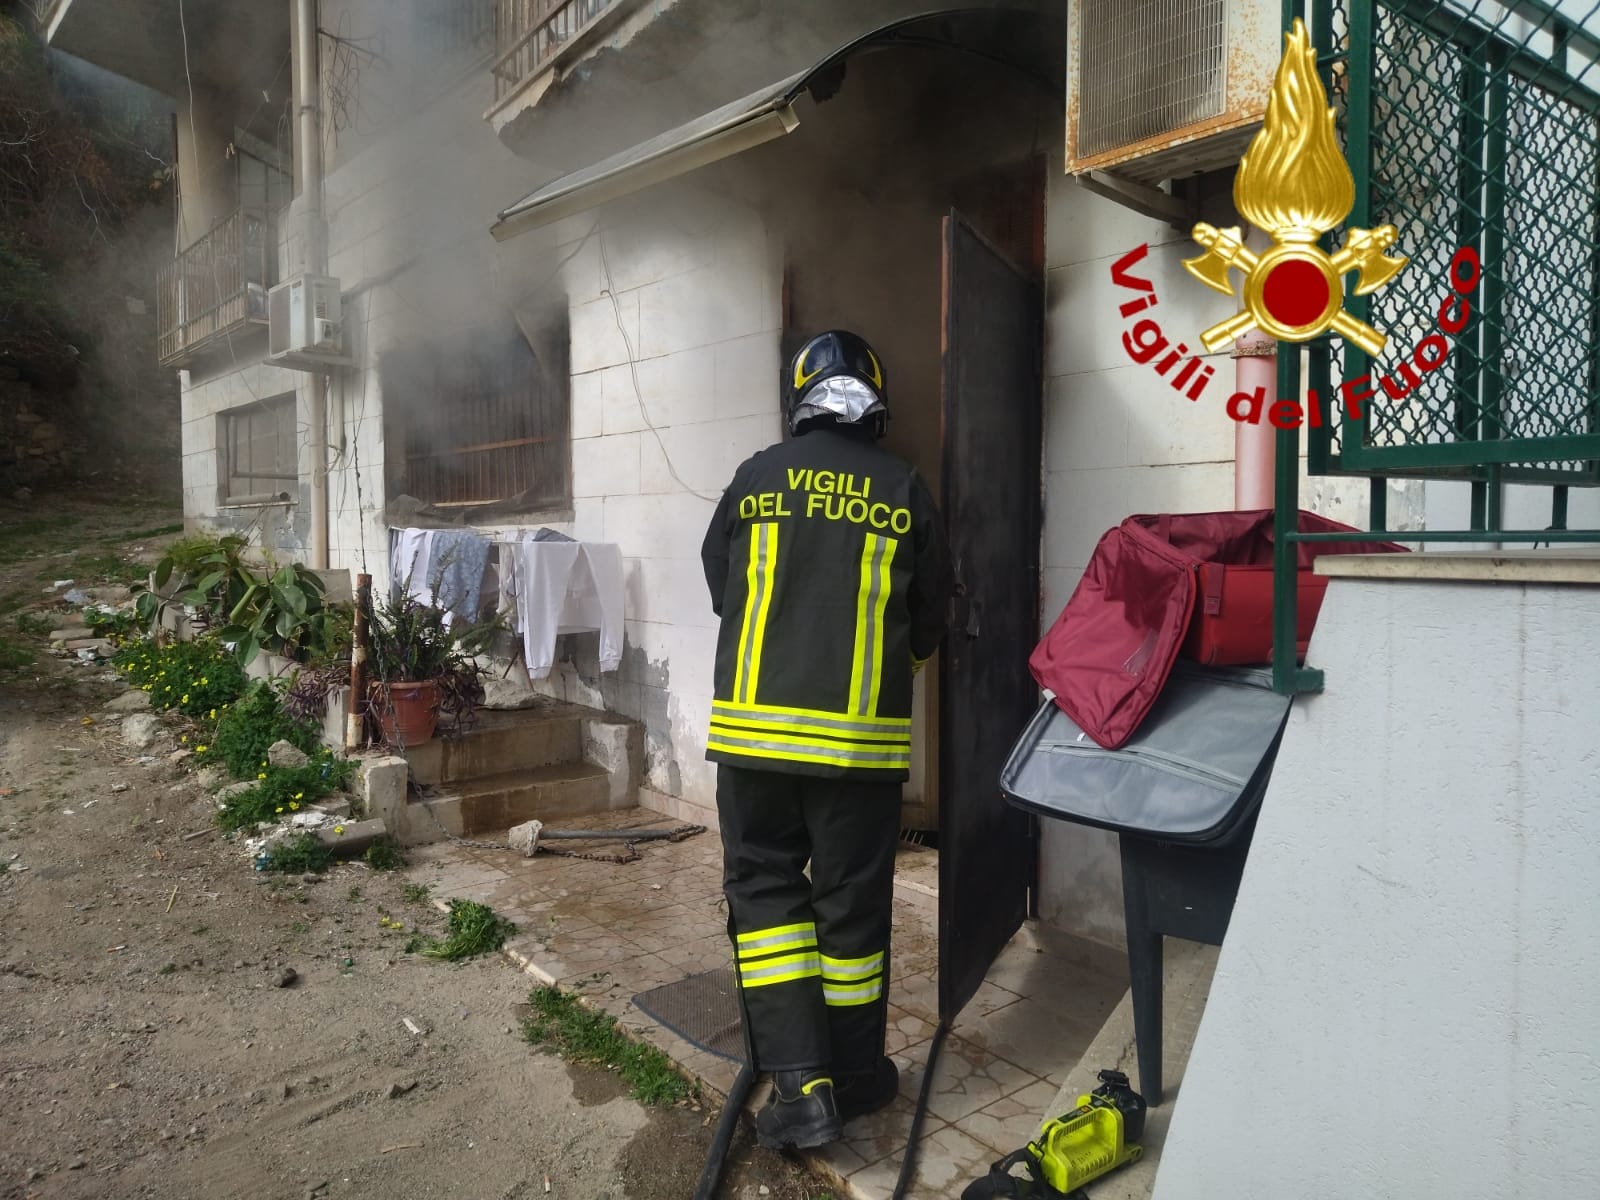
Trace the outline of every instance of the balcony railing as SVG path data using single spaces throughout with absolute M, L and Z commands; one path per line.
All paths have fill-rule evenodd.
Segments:
M 157 295 L 158 357 L 162 365 L 178 364 L 208 344 L 267 319 L 266 291 L 277 279 L 277 240 L 271 216 L 259 210 L 239 209 L 160 270 Z
M 562 50 L 628 6 L 626 0 L 496 0 L 496 58 L 493 66 L 496 104 L 500 103 L 546 69 Z

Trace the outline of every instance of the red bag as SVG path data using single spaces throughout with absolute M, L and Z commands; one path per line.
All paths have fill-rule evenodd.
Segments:
M 1118 749 L 1132 736 L 1158 696 L 1196 617 L 1200 570 L 1206 564 L 1265 569 L 1245 572 L 1225 571 L 1218 586 L 1218 608 L 1194 635 L 1196 648 L 1217 663 L 1269 658 L 1272 543 L 1272 510 L 1243 511 L 1129 517 L 1101 538 L 1088 567 L 1065 608 L 1030 657 L 1030 670 L 1041 687 L 1054 692 L 1056 703 L 1104 749 Z M 1394 543 L 1299 543 L 1298 566 L 1304 581 L 1315 558 L 1326 554 L 1401 551 Z M 1297 528 L 1303 532 L 1355 532 L 1350 527 L 1301 510 Z M 1308 639 L 1321 596 L 1315 596 L 1307 621 L 1304 599 L 1314 594 L 1303 588 L 1300 631 Z M 1262 583 L 1267 618 L 1262 628 Z

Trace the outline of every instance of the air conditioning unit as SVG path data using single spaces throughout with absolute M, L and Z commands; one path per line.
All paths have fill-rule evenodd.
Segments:
M 1137 187 L 1153 188 L 1162 181 L 1236 165 L 1260 123 L 1282 50 L 1281 5 L 1275 0 L 1076 0 L 1069 12 L 1066 170 L 1074 175 L 1102 174 Z
M 341 321 L 341 297 L 338 279 L 328 276 L 304 274 L 273 287 L 267 294 L 268 326 L 268 359 L 276 365 L 308 371 L 321 371 L 332 367 L 352 365 L 353 359 L 346 356 Z

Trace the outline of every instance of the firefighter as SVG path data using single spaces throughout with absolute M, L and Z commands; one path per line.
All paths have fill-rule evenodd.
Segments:
M 772 1092 L 757 1120 L 758 1141 L 769 1148 L 818 1146 L 841 1136 L 843 1122 L 887 1105 L 898 1091 L 898 1070 L 884 1054 L 894 856 L 899 834 L 900 794 L 911 756 L 912 678 L 942 641 L 951 579 L 942 525 L 929 490 L 914 469 L 879 446 L 888 419 L 883 365 L 863 338 L 835 330 L 811 339 L 795 356 L 783 379 L 783 414 L 790 437 L 741 464 L 712 517 L 701 552 L 714 610 L 720 619 L 707 758 L 718 764 L 718 808 L 724 852 L 724 883 L 750 1062 L 773 1076 Z

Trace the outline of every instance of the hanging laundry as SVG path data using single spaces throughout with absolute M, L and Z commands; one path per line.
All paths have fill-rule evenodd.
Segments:
M 491 543 L 482 535 L 473 530 L 450 529 L 433 531 L 426 580 L 438 606 L 467 622 L 477 622 L 481 603 L 483 580 L 488 564 Z
M 547 676 L 553 664 L 556 638 L 561 634 L 597 630 L 600 634 L 599 658 L 601 671 L 614 671 L 620 665 L 624 638 L 623 577 L 621 551 L 615 544 L 549 540 L 534 534 L 521 541 L 500 546 L 502 586 L 505 602 L 515 613 L 517 626 L 522 633 L 527 671 L 532 679 Z
M 434 530 L 408 527 L 391 530 L 390 578 L 394 587 L 405 589 L 408 594 L 431 606 L 433 601 L 432 590 L 428 586 L 428 574 Z

